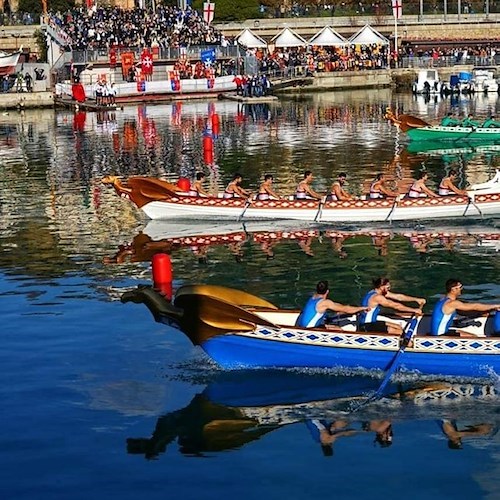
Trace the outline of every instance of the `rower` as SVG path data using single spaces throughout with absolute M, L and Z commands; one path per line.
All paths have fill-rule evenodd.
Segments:
M 477 128 L 481 126 L 482 125 L 478 122 L 473 120 L 473 116 L 474 115 L 470 114 L 463 120 L 462 119 L 461 126 L 464 127 L 468 127 Z
M 328 310 L 340 313 L 352 314 L 356 314 L 360 312 L 368 312 L 371 307 L 363 306 L 360 307 L 356 306 L 344 305 L 333 301 L 327 298 L 329 293 L 329 286 L 328 281 L 322 280 L 317 283 L 316 290 L 312 296 L 307 302 L 296 321 L 296 326 L 303 328 L 320 327 L 324 325 L 325 317 Z
M 390 291 L 391 287 L 390 280 L 384 277 L 380 277 L 373 280 L 373 289 L 368 292 L 362 300 L 362 306 L 370 308 L 369 312 L 361 314 L 359 319 L 360 323 L 360 330 L 368 332 L 378 332 L 401 335 L 403 331 L 402 327 L 397 323 L 389 321 L 384 321 L 378 320 L 378 315 L 381 307 L 390 308 L 403 313 L 410 313 L 416 315 L 422 315 L 422 308 L 426 302 L 424 298 L 409 296 L 403 294 L 395 293 Z M 417 308 L 408 307 L 401 302 L 414 302 L 418 304 Z
M 372 199 L 393 198 L 397 197 L 398 193 L 387 188 L 385 184 L 385 176 L 383 173 L 379 173 L 371 184 L 370 189 L 369 197 Z
M 458 188 L 454 183 L 458 175 L 457 170 L 451 169 L 448 176 L 445 176 L 441 181 L 439 185 L 438 192 L 439 196 L 460 195 L 467 195 L 467 192 Z
M 343 187 L 346 181 L 347 174 L 344 172 L 340 172 L 337 179 L 332 185 L 330 194 L 327 195 L 327 201 L 341 201 L 352 200 L 353 196 L 346 192 Z
M 240 185 L 242 181 L 242 175 L 239 173 L 235 173 L 231 182 L 227 186 L 222 196 L 227 199 L 232 198 L 248 198 L 251 194 L 249 190 L 243 189 Z
M 314 191 L 310 185 L 313 179 L 313 173 L 309 170 L 305 170 L 303 180 L 299 183 L 296 189 L 295 197 L 297 200 L 301 200 L 314 199 L 321 200 L 322 196 Z
M 493 115 L 492 115 L 484 121 L 482 125 L 482 128 L 493 128 L 500 127 L 500 122 L 495 120 L 495 116 Z
M 454 118 L 453 117 L 453 113 L 450 112 L 442 119 L 440 125 L 442 126 L 453 127 L 461 125 L 461 121 Z
M 264 178 L 264 182 L 260 186 L 259 191 L 257 195 L 257 200 L 263 201 L 266 200 L 274 199 L 276 200 L 282 198 L 272 190 L 273 176 L 270 174 L 266 174 Z
M 196 175 L 196 179 L 189 192 L 190 197 L 191 196 L 202 197 L 206 197 L 210 196 L 208 192 L 204 189 L 203 184 L 206 178 L 205 174 L 202 172 L 198 172 Z
M 438 197 L 439 195 L 430 190 L 425 184 L 428 179 L 428 172 L 421 172 L 418 179 L 413 183 L 408 192 L 408 197 L 413 198 L 434 197 Z
M 450 328 L 457 311 L 487 313 L 493 311 L 500 311 L 500 304 L 466 303 L 457 299 L 462 295 L 463 285 L 458 279 L 448 279 L 445 285 L 446 291 L 446 295 L 437 302 L 432 313 L 431 322 L 431 330 L 430 334 L 435 336 L 444 335 L 453 335 L 463 337 L 476 337 L 473 335 L 459 330 L 455 330 Z

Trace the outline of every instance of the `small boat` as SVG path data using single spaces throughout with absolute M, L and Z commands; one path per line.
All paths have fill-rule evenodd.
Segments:
M 414 83 L 413 82 L 412 90 L 414 94 L 439 94 L 441 90 L 442 83 L 438 75 L 437 70 L 433 69 L 427 69 L 423 70 L 420 70 Z
M 388 108 L 384 116 L 401 130 L 407 134 L 411 141 L 428 141 L 459 142 L 466 141 L 470 143 L 486 141 L 489 142 L 500 142 L 500 127 L 491 127 L 487 128 L 479 127 L 433 125 L 419 118 L 404 114 L 396 115 Z
M 496 75 L 496 68 L 492 67 L 477 67 L 472 70 L 471 88 L 474 92 L 479 93 L 498 93 L 499 87 L 498 81 Z
M 152 287 L 140 287 L 122 294 L 122 302 L 144 303 L 151 311 L 156 321 L 178 328 L 196 345 L 200 346 L 217 364 L 226 369 L 259 368 L 317 368 L 357 370 L 378 372 L 387 370 L 401 346 L 400 336 L 378 333 L 357 332 L 356 316 L 338 315 L 331 318 L 330 324 L 320 328 L 302 328 L 295 326 L 300 311 L 280 309 L 272 303 L 243 291 L 214 285 L 186 285 L 178 289 L 172 302 L 167 301 L 163 295 Z M 442 336 L 429 336 L 430 316 L 419 317 L 415 337 L 406 349 L 401 370 L 432 376 L 451 376 L 487 378 L 494 373 L 500 373 L 500 311 L 493 315 L 469 319 L 458 325 L 460 329 L 477 336 L 473 338 Z M 401 324 L 406 324 L 408 320 L 400 319 Z
M 189 196 L 189 188 L 184 190 L 173 184 L 159 179 L 146 177 L 130 177 L 124 184 L 117 176 L 107 176 L 101 180 L 105 184 L 113 186 L 117 194 L 130 200 L 151 219 L 186 218 L 209 219 L 290 219 L 315 222 L 365 222 L 407 220 L 418 220 L 427 218 L 474 217 L 500 214 L 500 170 L 495 177 L 486 183 L 470 186 L 467 196 L 450 196 L 435 198 L 412 198 L 401 196 L 394 199 L 356 199 L 347 201 L 297 200 L 293 198 L 277 200 L 247 200 L 242 198 L 204 197 Z

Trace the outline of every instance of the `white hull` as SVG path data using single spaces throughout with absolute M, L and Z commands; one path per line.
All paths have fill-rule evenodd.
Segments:
M 449 197 L 444 202 L 442 198 L 405 199 L 395 204 L 393 200 L 371 200 L 352 202 L 328 202 L 321 206 L 318 201 L 262 202 L 254 202 L 247 207 L 244 200 L 232 200 L 224 206 L 218 203 L 208 204 L 195 198 L 187 197 L 172 198 L 168 201 L 153 201 L 141 207 L 147 216 L 152 219 L 188 218 L 207 219 L 282 219 L 322 222 L 380 222 L 443 218 L 492 216 L 500 214 L 500 195 L 478 195 L 474 202 L 469 203 L 468 198 L 463 196 Z
M 201 79 L 193 79 L 179 80 L 179 86 L 178 90 L 173 90 L 173 85 L 170 80 L 152 81 L 143 81 L 143 87 L 139 90 L 137 82 L 114 83 L 114 88 L 117 100 L 126 99 L 134 99 L 144 98 L 162 95 L 167 96 L 171 96 L 187 94 L 200 94 L 228 92 L 236 90 L 236 84 L 233 82 L 234 76 L 224 76 L 215 78 L 211 80 L 205 78 Z M 56 95 L 65 95 L 72 96 L 72 83 L 61 83 L 56 85 Z M 92 85 L 83 85 L 85 92 L 86 98 L 95 98 L 95 90 Z

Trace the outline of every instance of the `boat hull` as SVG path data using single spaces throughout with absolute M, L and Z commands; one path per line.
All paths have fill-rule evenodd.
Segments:
M 466 196 L 454 196 L 438 198 L 422 198 L 418 199 L 406 198 L 396 203 L 394 199 L 369 200 L 357 200 L 345 202 L 327 202 L 320 206 L 319 202 L 314 200 L 294 200 L 256 201 L 247 206 L 244 199 L 223 200 L 215 198 L 197 198 L 184 196 L 172 197 L 163 201 L 153 201 L 141 207 L 148 217 L 152 219 L 188 218 L 205 219 L 286 219 L 321 222 L 377 222 L 462 217 L 476 217 L 500 214 L 500 195 L 496 194 L 476 195 L 473 205 Z
M 484 128 L 462 127 L 428 126 L 430 127 L 425 127 L 411 128 L 406 132 L 411 141 L 455 141 L 467 139 L 469 141 L 500 141 L 500 128 Z
M 265 368 L 322 368 L 342 370 L 371 371 L 386 371 L 398 348 L 386 349 L 370 349 L 312 345 L 252 338 L 238 334 L 213 337 L 200 346 L 217 364 L 226 369 Z M 500 372 L 500 360 L 498 355 L 500 347 L 500 337 L 493 345 L 497 352 L 476 354 L 465 352 L 421 352 L 415 348 L 407 348 L 401 360 L 401 370 L 419 373 L 423 375 L 480 378 L 487 378 Z M 438 339 L 442 344 L 451 346 L 461 342 L 457 339 Z M 430 341 L 437 342 L 434 338 L 429 337 Z

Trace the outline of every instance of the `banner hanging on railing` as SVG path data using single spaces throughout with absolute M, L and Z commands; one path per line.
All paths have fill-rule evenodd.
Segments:
M 392 0 L 392 4 L 393 14 L 396 20 L 397 19 L 401 19 L 402 15 L 402 0 Z
M 203 15 L 204 21 L 208 24 L 209 24 L 213 21 L 215 9 L 215 3 L 209 2 L 204 2 L 203 5 Z

